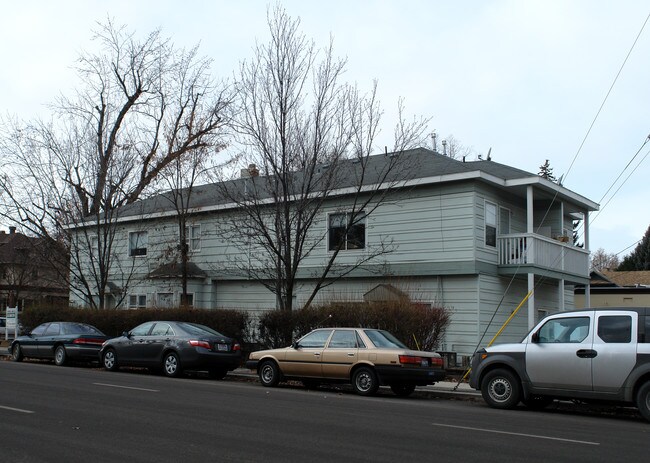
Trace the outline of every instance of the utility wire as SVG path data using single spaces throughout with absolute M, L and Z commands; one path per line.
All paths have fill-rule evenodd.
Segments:
M 588 129 L 565 175 L 565 179 L 567 178 L 577 158 L 580 153 L 596 122 L 602 110 L 608 99 L 608 98 L 632 52 L 640 37 L 646 25 L 650 19 L 650 13 L 649 13 L 627 54 L 607 93 Z

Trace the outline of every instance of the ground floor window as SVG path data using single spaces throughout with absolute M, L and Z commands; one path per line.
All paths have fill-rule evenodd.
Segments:
M 129 308 L 146 308 L 147 304 L 147 298 L 146 294 L 132 294 L 130 295 L 129 296 Z

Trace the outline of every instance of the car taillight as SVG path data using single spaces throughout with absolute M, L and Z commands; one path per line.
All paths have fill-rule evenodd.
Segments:
M 191 345 L 195 347 L 202 347 L 209 350 L 211 349 L 210 343 L 206 341 L 196 340 L 191 340 L 189 341 L 190 345 Z
M 240 344 L 235 342 L 234 344 L 233 342 L 232 350 L 235 351 L 240 351 L 241 349 L 241 348 Z
M 431 366 L 439 367 L 442 368 L 443 366 L 443 359 L 440 357 L 432 357 L 431 359 L 430 357 Z
M 106 341 L 102 339 L 90 338 L 78 338 L 73 341 L 73 344 L 92 344 L 101 345 Z
M 399 360 L 401 364 L 414 364 L 421 365 L 423 358 L 418 356 L 400 355 Z

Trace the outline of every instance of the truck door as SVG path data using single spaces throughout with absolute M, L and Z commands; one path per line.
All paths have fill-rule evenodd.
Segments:
M 534 388 L 592 391 L 592 360 L 596 354 L 593 349 L 594 330 L 593 311 L 588 311 L 584 315 L 558 316 L 549 319 L 529 337 L 526 349 L 526 371 Z
M 619 390 L 637 362 L 637 350 L 638 316 L 637 312 L 616 310 L 617 311 L 596 311 L 596 330 L 593 343 L 593 349 L 597 354 L 592 360 L 593 380 L 593 390 L 600 392 L 615 392 Z

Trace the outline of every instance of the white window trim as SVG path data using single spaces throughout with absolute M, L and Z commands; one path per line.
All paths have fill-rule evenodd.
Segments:
M 201 250 L 202 242 L 201 228 L 201 224 L 188 224 L 184 227 L 186 228 L 185 233 L 185 241 L 188 247 L 187 248 L 189 252 L 197 252 Z M 191 233 L 193 228 L 198 228 L 198 238 L 196 238 L 198 241 L 198 247 L 194 248 L 192 245 L 192 241 L 193 241 Z
M 130 309 L 134 309 L 147 308 L 148 300 L 147 294 L 137 293 L 133 293 L 129 294 L 128 304 L 128 308 Z M 132 296 L 136 298 L 136 304 L 134 305 L 131 304 L 131 300 Z M 144 297 L 144 305 L 140 305 L 140 298 L 141 298 Z
M 357 249 L 348 249 L 347 244 L 347 238 L 346 241 L 346 245 L 339 251 L 345 251 L 347 255 L 347 253 L 359 252 L 365 252 L 368 246 L 368 219 L 369 215 L 363 210 L 358 212 L 360 213 L 363 212 L 364 216 L 364 247 Z M 326 242 L 326 248 L 328 253 L 332 253 L 335 251 L 330 249 L 330 215 L 339 215 L 346 214 L 346 222 L 347 220 L 347 216 L 353 212 L 351 211 L 333 211 L 326 213 L 326 233 L 327 237 Z
M 148 234 L 148 230 L 137 230 L 135 231 L 129 231 L 128 234 L 127 252 L 129 257 L 134 258 L 146 258 L 149 252 L 149 245 L 148 243 L 149 239 Z M 145 249 L 145 253 L 140 255 L 140 254 L 136 255 L 132 254 L 131 243 L 131 234 L 142 233 L 146 234 L 147 240 Z M 137 249 L 142 249 L 140 248 L 134 248 Z
M 496 241 L 496 237 L 498 234 L 499 208 L 499 206 L 497 203 L 487 200 L 484 200 L 483 227 L 483 236 L 482 238 L 483 246 L 489 249 L 496 249 L 498 244 Z M 495 207 L 495 222 L 492 227 L 495 229 L 495 244 L 494 246 L 487 244 L 487 227 L 493 224 L 488 224 L 488 214 L 487 212 L 488 204 Z

